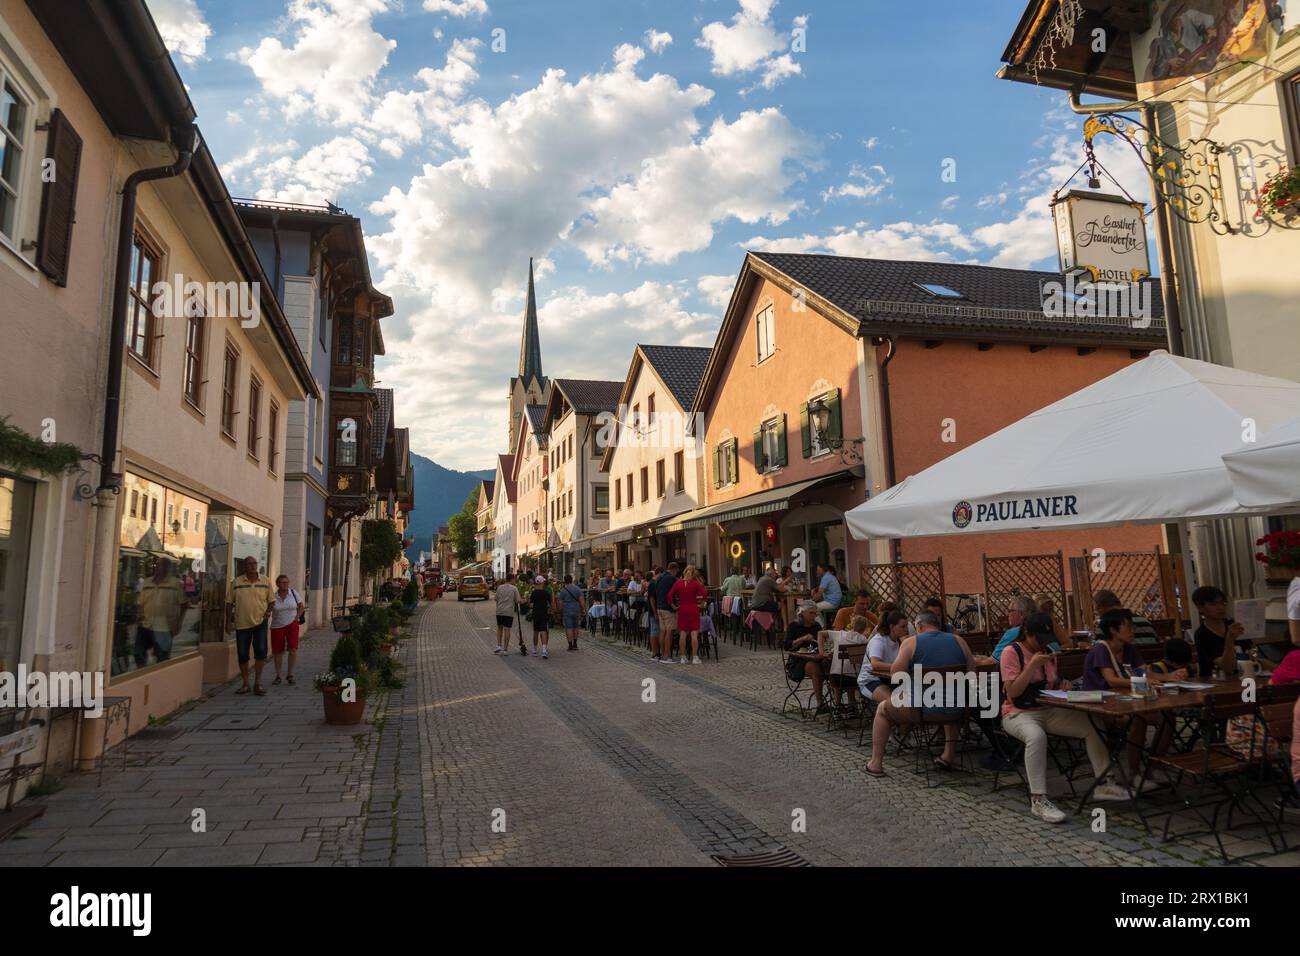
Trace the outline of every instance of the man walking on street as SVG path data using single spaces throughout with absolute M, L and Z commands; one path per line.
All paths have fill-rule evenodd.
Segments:
M 498 641 L 494 652 L 509 657 L 510 640 L 515 617 L 517 615 L 520 603 L 520 595 L 515 583 L 516 575 L 512 572 L 506 574 L 505 580 L 497 586 L 494 597 L 495 601 Z
M 250 555 L 243 560 L 244 573 L 235 579 L 232 589 L 232 599 L 229 604 L 225 631 L 229 634 L 233 621 L 242 686 L 234 693 L 243 695 L 249 692 L 249 665 L 250 651 L 254 661 L 254 677 L 253 692 L 258 695 L 266 694 L 261 678 L 268 651 L 267 622 L 271 614 L 272 596 L 270 583 L 259 576 L 257 558 Z

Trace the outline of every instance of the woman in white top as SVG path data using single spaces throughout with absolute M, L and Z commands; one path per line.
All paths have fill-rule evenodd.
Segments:
M 284 680 L 290 685 L 296 682 L 293 674 L 299 643 L 299 618 L 305 613 L 305 606 L 295 591 L 290 587 L 288 576 L 282 574 L 276 578 L 276 589 L 271 598 L 271 612 L 270 631 L 273 657 L 276 675 L 271 684 L 276 685 L 281 683 L 281 667 L 286 650 L 288 655 L 287 668 Z

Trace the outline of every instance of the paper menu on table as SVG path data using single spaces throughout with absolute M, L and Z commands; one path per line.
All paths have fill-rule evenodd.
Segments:
M 1234 602 L 1233 615 L 1234 621 L 1241 624 L 1243 628 L 1242 640 L 1260 641 L 1265 635 L 1267 598 L 1255 598 L 1253 599 L 1239 599 Z

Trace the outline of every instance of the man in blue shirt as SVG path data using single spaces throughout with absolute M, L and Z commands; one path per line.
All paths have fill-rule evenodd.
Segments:
M 1022 625 L 1028 616 L 1037 612 L 1038 608 L 1032 599 L 1023 595 L 1019 595 L 1012 598 L 1008 608 L 1008 622 L 1009 626 L 1000 639 L 993 651 L 993 659 L 1000 662 L 1002 651 L 1013 642 L 1018 639 Z M 1058 652 L 1062 649 L 1058 641 L 1052 640 L 1046 644 L 1051 651 Z
M 653 607 L 658 619 L 659 633 L 657 641 L 651 640 L 652 659 L 668 664 L 672 662 L 673 632 L 676 628 L 676 615 L 669 601 L 669 593 L 677 582 L 678 563 L 673 562 L 651 583 L 650 594 Z
M 817 567 L 819 583 L 812 596 L 820 612 L 829 612 L 834 613 L 840 607 L 842 596 L 841 588 L 832 566 L 820 563 Z

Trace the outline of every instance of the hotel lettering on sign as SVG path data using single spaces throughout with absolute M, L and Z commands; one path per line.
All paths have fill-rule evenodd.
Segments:
M 1088 272 L 1094 283 L 1136 283 L 1150 275 L 1150 261 L 1144 209 L 1142 205 L 1118 196 L 1072 190 L 1052 202 L 1062 273 Z

